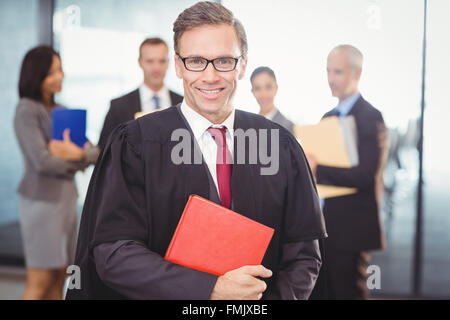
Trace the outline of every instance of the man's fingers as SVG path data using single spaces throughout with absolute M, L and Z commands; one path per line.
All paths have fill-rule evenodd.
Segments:
M 229 271 L 224 275 L 219 277 L 211 295 L 211 299 L 253 299 L 251 300 L 261 299 L 263 292 L 267 289 L 267 285 L 264 280 L 258 278 L 267 278 L 272 276 L 272 271 L 261 265 L 248 265 Z
M 253 285 L 253 292 L 251 296 L 255 299 L 259 300 L 262 298 L 263 292 L 265 292 L 267 288 L 267 284 L 262 280 L 258 280 L 254 279 L 258 282 Z
M 262 280 L 257 280 L 259 281 L 258 292 L 260 292 L 261 296 L 263 291 L 264 292 L 267 288 L 267 284 Z
M 250 265 L 242 267 L 242 271 L 252 276 L 257 277 L 268 278 L 272 276 L 272 271 L 268 269 L 261 265 L 257 265 L 253 266 Z

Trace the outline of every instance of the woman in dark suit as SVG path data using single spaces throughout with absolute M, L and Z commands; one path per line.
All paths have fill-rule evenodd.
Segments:
M 19 100 L 14 119 L 14 128 L 23 156 L 25 167 L 25 172 L 18 189 L 20 195 L 19 206 L 19 214 L 27 271 L 27 279 L 23 299 L 62 299 L 67 266 L 72 263 L 76 244 L 77 224 L 77 191 L 73 175 L 79 170 L 83 170 L 90 164 L 94 164 L 98 156 L 98 149 L 87 143 L 82 149 L 70 140 L 70 132 L 66 129 L 63 141 L 51 140 L 52 118 L 52 110 L 59 105 L 55 104 L 54 95 L 61 91 L 64 76 L 59 55 L 51 47 L 40 46 L 28 51 L 22 63 L 19 84 Z
M 275 107 L 274 102 L 277 93 L 278 87 L 274 71 L 271 68 L 263 66 L 255 69 L 252 73 L 250 77 L 252 88 L 252 92 L 256 99 L 260 107 L 260 111 L 259 114 L 272 121 L 284 127 L 294 135 L 294 123 L 288 119 Z

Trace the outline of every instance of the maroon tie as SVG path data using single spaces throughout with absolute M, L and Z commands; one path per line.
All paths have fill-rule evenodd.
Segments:
M 212 136 L 217 145 L 216 167 L 218 187 L 222 206 L 226 207 L 230 209 L 231 207 L 231 187 L 230 183 L 231 175 L 231 162 L 232 157 L 230 152 L 227 147 L 226 138 L 226 127 L 217 128 L 209 127 L 208 130 Z

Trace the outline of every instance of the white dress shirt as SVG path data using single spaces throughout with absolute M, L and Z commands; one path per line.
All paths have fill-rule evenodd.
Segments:
M 155 111 L 155 103 L 152 96 L 156 95 L 159 97 L 159 101 L 160 109 L 157 110 L 162 110 L 167 108 L 171 106 L 171 103 L 169 91 L 165 85 L 156 93 L 143 83 L 139 88 L 139 92 L 141 104 L 141 112 L 147 113 Z
M 234 133 L 234 126 L 235 112 L 234 108 L 229 116 L 223 123 L 218 125 L 212 123 L 207 119 L 195 111 L 185 103 L 184 99 L 181 105 L 181 112 L 186 119 L 193 133 L 202 153 L 204 160 L 206 163 L 213 179 L 217 190 L 219 190 L 218 187 L 216 167 L 217 161 L 217 145 L 212 136 L 207 129 L 211 127 L 219 128 L 223 126 L 227 128 L 226 135 L 226 139 L 227 147 L 233 157 L 233 150 L 234 141 L 233 137 Z M 218 193 L 220 198 L 219 191 Z

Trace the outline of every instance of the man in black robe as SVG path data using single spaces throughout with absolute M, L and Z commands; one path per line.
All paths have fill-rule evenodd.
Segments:
M 234 109 L 232 102 L 238 82 L 244 75 L 247 59 L 247 44 L 244 28 L 228 9 L 215 2 L 200 2 L 182 12 L 174 23 L 175 61 L 177 76 L 183 79 L 185 98 L 181 105 L 151 114 L 121 125 L 112 133 L 91 178 L 82 217 L 75 264 L 81 268 L 81 288 L 68 290 L 67 299 L 111 299 L 116 298 L 153 299 L 307 299 L 312 291 L 321 265 L 321 258 L 318 240 L 326 237 L 324 222 L 313 180 L 303 152 L 296 140 L 286 129 L 258 115 Z M 275 230 L 261 265 L 241 267 L 218 276 L 172 263 L 163 258 L 190 194 L 195 194 L 214 201 Z M 177 153 L 182 142 L 174 138 L 180 132 L 189 134 L 188 147 Z M 221 163 L 218 156 L 220 148 L 231 155 L 232 163 Z

